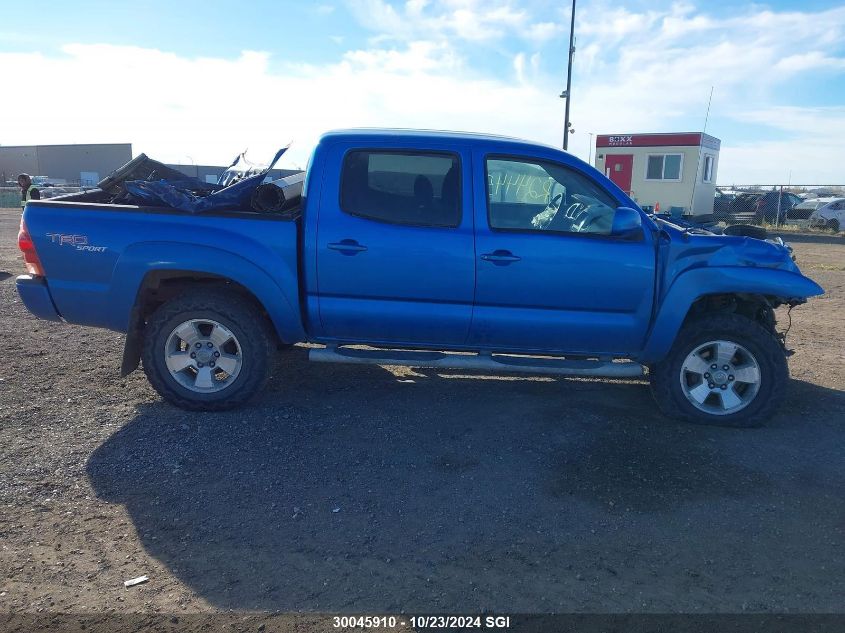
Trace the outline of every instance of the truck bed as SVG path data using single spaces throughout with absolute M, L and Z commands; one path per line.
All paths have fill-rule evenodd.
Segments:
M 126 332 L 130 326 L 132 310 L 139 292 L 147 285 L 160 283 L 165 278 L 190 277 L 198 270 L 204 275 L 211 273 L 240 284 L 282 312 L 270 314 L 278 329 L 288 331 L 296 341 L 302 339 L 298 285 L 298 238 L 299 222 L 283 216 L 242 211 L 219 211 L 193 215 L 171 208 L 85 202 L 65 199 L 29 202 L 25 211 L 24 219 L 46 273 L 46 286 L 57 313 L 68 322 Z

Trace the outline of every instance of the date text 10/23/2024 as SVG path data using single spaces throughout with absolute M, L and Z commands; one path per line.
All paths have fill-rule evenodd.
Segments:
M 485 616 L 471 615 L 421 615 L 399 616 L 381 615 L 375 616 L 351 615 L 349 616 L 333 616 L 333 624 L 334 628 L 363 628 L 368 629 L 391 628 L 409 626 L 415 629 L 505 629 L 510 628 L 511 621 L 509 616 L 497 616 L 489 615 Z

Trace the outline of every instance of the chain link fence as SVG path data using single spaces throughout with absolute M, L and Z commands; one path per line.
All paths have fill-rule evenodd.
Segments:
M 14 187 L 0 187 L 0 208 L 19 208 L 21 199 L 21 190 L 16 186 Z
M 845 224 L 840 215 L 845 212 L 845 185 L 793 185 L 737 185 L 716 187 L 713 215 L 715 220 L 729 224 L 748 224 L 813 226 L 819 228 L 829 228 L 837 230 Z
M 0 189 L 0 208 L 19 208 L 21 199 L 21 191 L 19 187 L 15 186 L 2 186 Z M 48 199 L 57 196 L 69 193 L 74 193 L 80 191 L 80 187 L 72 185 L 62 184 L 64 185 L 38 186 L 39 191 L 41 195 L 41 199 Z

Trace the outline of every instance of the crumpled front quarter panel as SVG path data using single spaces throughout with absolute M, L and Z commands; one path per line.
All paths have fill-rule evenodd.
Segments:
M 638 360 L 644 363 L 656 362 L 667 354 L 692 304 L 700 297 L 713 294 L 739 293 L 774 296 L 784 299 L 804 300 L 824 292 L 820 286 L 802 274 L 785 247 L 748 237 L 708 235 L 686 235 L 679 231 L 670 230 L 661 247 L 660 257 L 663 262 L 657 309 L 647 342 Z

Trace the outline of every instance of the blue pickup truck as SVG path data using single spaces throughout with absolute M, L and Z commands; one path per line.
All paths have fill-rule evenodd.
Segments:
M 152 385 L 167 400 L 184 409 L 217 410 L 235 407 L 262 390 L 274 352 L 297 342 L 311 342 L 310 359 L 319 361 L 605 377 L 648 376 L 657 404 L 666 415 L 701 423 L 748 427 L 762 422 L 775 411 L 788 380 L 785 341 L 775 328 L 775 307 L 799 305 L 823 290 L 801 274 L 784 245 L 746 237 L 716 235 L 650 217 L 600 172 L 560 149 L 511 138 L 467 133 L 395 130 L 344 130 L 324 134 L 309 160 L 298 213 L 283 215 L 225 211 L 191 215 L 174 209 L 63 200 L 30 202 L 23 213 L 19 242 L 29 274 L 17 278 L 17 289 L 29 311 L 41 318 L 126 332 L 122 374 L 142 366 Z

